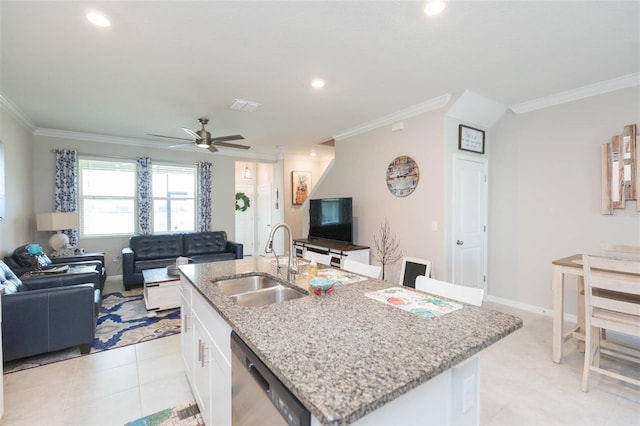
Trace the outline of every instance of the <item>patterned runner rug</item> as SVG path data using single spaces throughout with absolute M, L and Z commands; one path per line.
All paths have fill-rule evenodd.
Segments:
M 184 406 L 169 408 L 128 423 L 124 426 L 204 426 L 204 423 L 200 414 L 198 406 L 195 402 L 192 402 Z
M 143 288 L 128 291 L 108 293 L 103 297 L 101 312 L 97 323 L 95 339 L 90 354 L 172 335 L 180 332 L 180 308 L 160 311 L 147 311 L 144 304 Z M 3 368 L 5 374 L 81 356 L 78 346 L 69 349 L 12 361 L 5 363 Z

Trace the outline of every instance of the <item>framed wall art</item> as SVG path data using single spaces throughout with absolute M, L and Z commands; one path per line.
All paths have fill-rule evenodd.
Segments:
M 461 150 L 484 154 L 485 148 L 485 131 L 473 128 L 463 125 L 459 125 L 459 144 L 458 148 Z
M 302 205 L 308 197 L 311 187 L 311 172 L 307 171 L 292 171 L 292 205 Z

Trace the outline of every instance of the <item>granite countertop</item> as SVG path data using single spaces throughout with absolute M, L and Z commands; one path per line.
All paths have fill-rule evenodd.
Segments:
M 240 260 L 180 266 L 181 271 L 241 338 L 322 424 L 349 424 L 470 357 L 523 326 L 522 320 L 511 315 L 469 305 L 437 318 L 424 318 L 366 297 L 365 293 L 397 286 L 393 283 L 372 279 L 338 287 L 329 295 L 304 297 L 282 303 L 250 308 L 240 307 L 216 288 L 211 281 L 255 273 L 275 276 L 275 266 L 266 258 L 248 258 Z M 301 273 L 297 275 L 296 285 L 307 290 L 307 277 Z

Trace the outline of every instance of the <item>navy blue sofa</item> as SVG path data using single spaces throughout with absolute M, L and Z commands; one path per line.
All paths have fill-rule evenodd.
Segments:
M 243 259 L 243 245 L 239 243 L 228 241 L 226 231 L 213 231 L 211 232 L 201 232 L 153 235 L 135 235 L 130 238 L 128 247 L 122 249 L 123 284 L 127 290 L 143 284 L 142 270 L 165 267 L 176 263 L 176 258 L 181 256 L 190 258 L 192 263 L 203 263 L 239 259 Z

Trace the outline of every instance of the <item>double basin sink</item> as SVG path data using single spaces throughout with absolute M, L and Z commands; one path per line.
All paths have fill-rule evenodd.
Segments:
M 304 291 L 285 286 L 279 281 L 264 275 L 252 275 L 217 281 L 213 284 L 222 292 L 236 302 L 239 306 L 248 307 L 262 306 L 300 298 L 308 295 Z

